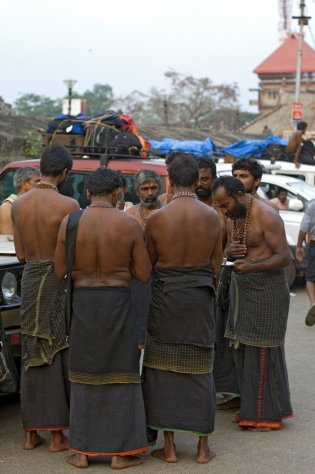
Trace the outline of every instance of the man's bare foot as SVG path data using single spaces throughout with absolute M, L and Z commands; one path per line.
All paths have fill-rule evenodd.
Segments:
M 173 449 L 166 450 L 165 446 L 164 448 L 152 451 L 151 454 L 152 456 L 162 460 L 169 463 L 175 463 L 177 462 L 177 458 L 175 450 Z
M 30 431 L 25 433 L 25 441 L 22 449 L 29 450 L 33 449 L 42 444 L 46 441 L 44 438 L 40 437 L 36 431 Z
M 235 423 L 239 423 L 240 419 L 239 416 L 239 412 L 238 410 L 232 418 L 232 422 Z
M 52 431 L 51 434 L 51 439 L 49 447 L 49 451 L 52 452 L 58 452 L 62 451 L 70 449 L 69 448 L 68 441 L 68 437 L 64 436 L 62 431 Z
M 210 449 L 208 443 L 208 437 L 206 436 L 200 436 L 199 441 L 197 447 L 197 454 L 195 458 L 196 463 L 205 464 L 209 462 L 215 457 L 215 453 L 210 451 Z
M 88 466 L 88 457 L 85 455 L 79 454 L 75 454 L 66 458 L 66 462 L 70 464 L 75 467 L 80 468 L 87 468 Z
M 240 399 L 239 397 L 235 397 L 235 398 L 225 401 L 226 402 L 219 403 L 216 405 L 216 409 L 219 410 L 225 410 L 239 408 L 240 406 Z
M 116 469 L 117 470 L 126 468 L 139 465 L 143 463 L 143 460 L 135 456 L 118 456 L 116 455 L 112 457 L 111 466 L 112 469 Z

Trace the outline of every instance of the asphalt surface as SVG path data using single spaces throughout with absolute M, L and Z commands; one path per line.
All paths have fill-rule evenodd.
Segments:
M 180 434 L 175 435 L 178 453 L 178 464 L 171 465 L 153 458 L 148 454 L 143 456 L 144 464 L 125 471 L 131 474 L 138 473 L 178 473 L 245 474 L 250 473 L 261 474 L 270 473 L 315 474 L 315 327 L 309 328 L 303 323 L 309 305 L 304 287 L 300 286 L 292 289 L 289 324 L 286 344 L 287 360 L 293 408 L 296 414 L 295 418 L 288 420 L 282 430 L 264 433 L 256 433 L 244 431 L 231 422 L 234 411 L 217 412 L 216 430 L 210 439 L 210 446 L 216 453 L 216 457 L 208 465 L 197 465 L 194 460 L 196 437 Z M 65 463 L 66 453 L 49 453 L 47 449 L 48 443 L 28 452 L 21 450 L 23 438 L 22 434 L 18 400 L 13 397 L 0 399 L 0 460 L 0 473 L 32 474 L 57 473 L 74 473 L 77 469 Z M 94 473 L 110 472 L 109 461 L 99 458 L 90 462 L 89 472 Z M 161 434 L 157 446 L 162 446 Z

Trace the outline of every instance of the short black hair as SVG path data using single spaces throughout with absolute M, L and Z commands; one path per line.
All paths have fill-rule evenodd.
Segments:
M 122 182 L 120 174 L 116 171 L 107 168 L 101 167 L 88 174 L 87 184 L 86 188 L 92 196 L 102 196 L 110 194 L 117 189 L 122 187 Z
M 165 160 L 165 164 L 169 167 L 173 161 L 177 158 L 190 157 L 194 159 L 195 158 L 194 155 L 188 153 L 176 151 L 173 151 L 168 153 Z
M 216 169 L 216 165 L 213 159 L 209 157 L 203 156 L 199 157 L 196 157 L 196 162 L 200 170 L 201 169 L 210 169 L 213 177 L 216 177 L 217 174 Z
M 297 125 L 297 130 L 300 130 L 301 131 L 306 129 L 308 124 L 306 124 L 308 123 L 304 121 L 300 121 Z
M 213 193 L 220 187 L 224 187 L 225 190 L 228 195 L 235 198 L 236 197 L 238 192 L 241 191 L 243 195 L 244 194 L 246 193 L 245 188 L 243 184 L 240 180 L 235 178 L 231 176 L 223 176 L 218 178 L 213 182 L 212 187 L 212 193 Z
M 168 171 L 170 180 L 176 185 L 180 186 L 187 187 L 191 186 L 197 182 L 199 178 L 199 169 L 195 159 L 196 158 L 186 155 L 182 157 L 178 157 L 174 160 L 170 166 Z
M 239 159 L 233 163 L 232 168 L 232 173 L 236 170 L 241 170 L 243 169 L 249 171 L 252 176 L 253 176 L 255 180 L 261 178 L 263 173 L 263 168 L 258 161 L 254 158 L 241 158 Z
M 47 176 L 52 176 L 56 177 L 65 169 L 68 171 L 72 169 L 73 160 L 70 154 L 63 146 L 57 145 L 51 145 L 45 149 L 41 157 L 40 162 L 40 170 L 42 175 Z

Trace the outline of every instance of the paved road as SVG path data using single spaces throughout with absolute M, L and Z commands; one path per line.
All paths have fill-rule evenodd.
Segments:
M 170 465 L 154 459 L 148 455 L 144 456 L 145 464 L 126 471 L 131 474 L 159 473 L 186 474 L 194 473 L 229 474 L 249 474 L 282 473 L 315 474 L 315 339 L 315 328 L 309 328 L 304 325 L 304 319 L 308 306 L 306 294 L 303 287 L 297 287 L 292 290 L 294 295 L 291 299 L 290 315 L 287 342 L 287 357 L 292 399 L 296 417 L 286 422 L 284 429 L 277 432 L 255 433 L 244 431 L 231 422 L 233 411 L 217 413 L 216 431 L 211 438 L 211 447 L 218 455 L 210 464 L 201 466 L 194 463 L 195 438 L 188 435 L 177 435 L 176 439 L 179 456 L 178 464 Z M 26 452 L 21 449 L 22 437 L 20 426 L 19 404 L 17 400 L 0 400 L 0 458 L 5 462 L 0 464 L 0 473 L 32 474 L 59 473 L 75 473 L 76 469 L 64 463 L 65 453 L 50 454 L 47 450 L 47 443 L 30 452 Z M 109 463 L 102 460 L 95 460 L 91 462 L 89 470 L 92 474 L 109 472 Z

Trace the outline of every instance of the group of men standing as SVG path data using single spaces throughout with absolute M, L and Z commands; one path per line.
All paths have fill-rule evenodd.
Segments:
M 88 457 L 98 455 L 112 456 L 111 467 L 116 470 L 142 463 L 136 455 L 146 452 L 149 438 L 155 441 L 158 431 L 164 431 L 164 447 L 151 453 L 155 457 L 171 463 L 177 462 L 174 431 L 188 432 L 198 437 L 196 462 L 207 463 L 215 456 L 208 446 L 208 437 L 214 430 L 216 391 L 240 398 L 240 413 L 235 417 L 240 426 L 256 430 L 279 429 L 282 425 L 282 420 L 293 415 L 291 406 L 284 352 L 284 342 L 290 297 L 283 268 L 290 262 L 282 221 L 276 211 L 256 197 L 257 178 L 246 188 L 238 176 L 216 179 L 215 165 L 210 158 L 195 159 L 186 155 L 171 155 L 167 161 L 170 187 L 167 194 L 159 197 L 161 185 L 157 174 L 149 170 L 141 170 L 135 177 L 135 188 L 141 203 L 123 212 L 116 207 L 122 200 L 122 182 L 119 173 L 102 167 L 90 174 L 87 181 L 87 196 L 91 205 L 82 212 L 74 199 L 60 195 L 58 191 L 72 165 L 71 156 L 61 146 L 51 146 L 44 151 L 40 162 L 41 179 L 32 190 L 14 202 L 12 209 L 13 228 L 17 256 L 21 262 L 26 262 L 23 274 L 21 307 L 23 351 L 21 405 L 23 425 L 26 435 L 24 449 L 32 449 L 43 442 L 37 431 L 51 431 L 50 451 L 70 449 L 75 453 L 67 460 L 75 467 L 88 467 Z M 66 277 L 72 281 L 72 310 L 68 351 L 67 330 L 64 312 Z M 216 287 L 225 277 L 224 300 L 216 298 Z M 140 350 L 144 347 L 142 382 L 140 376 Z M 234 266 L 221 268 L 223 254 Z M 70 425 L 69 443 L 63 433 Z

